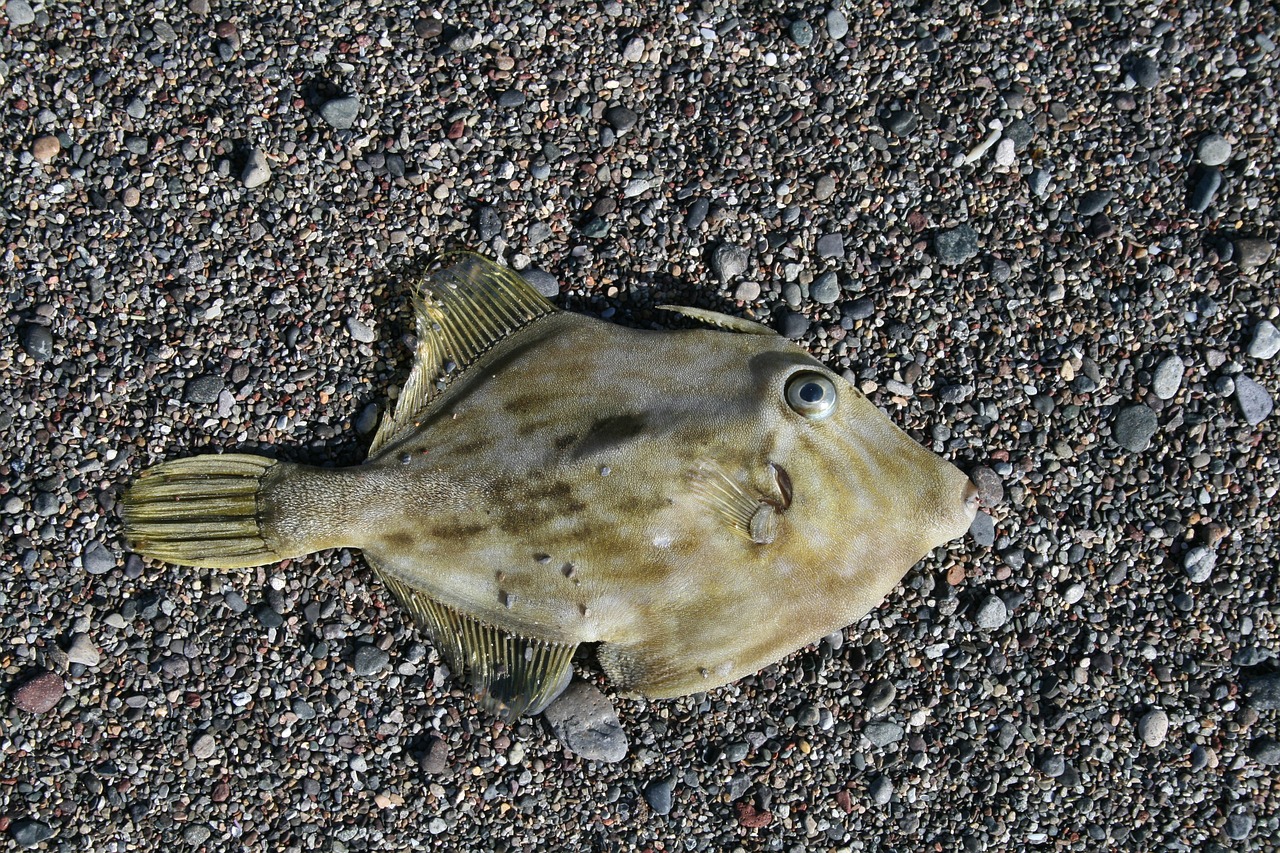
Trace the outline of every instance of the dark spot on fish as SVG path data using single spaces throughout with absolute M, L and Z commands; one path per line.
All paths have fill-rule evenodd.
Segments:
M 607 450 L 616 448 L 644 432 L 648 425 L 647 416 L 641 412 L 597 419 L 576 446 L 571 455 L 575 460 L 600 453 Z
M 464 456 L 472 455 L 488 449 L 491 445 L 489 441 L 482 439 L 475 439 L 467 441 L 448 449 L 448 452 L 455 455 Z
M 461 540 L 477 536 L 486 532 L 490 529 L 488 525 L 461 521 L 453 522 L 446 520 L 434 520 L 431 529 L 431 537 L 443 540 Z
M 550 563 L 551 559 L 550 555 L 543 553 L 539 553 L 534 555 L 534 560 L 540 564 L 545 564 Z
M 564 564 L 561 570 L 563 575 L 567 578 L 573 578 L 576 572 L 576 568 L 572 562 L 569 562 Z
M 562 452 L 578 441 L 578 434 L 567 434 L 556 438 L 553 442 L 554 449 Z
M 381 539 L 382 549 L 386 551 L 398 551 L 402 552 L 410 550 L 414 542 L 414 538 L 409 532 L 401 530 L 396 530 L 382 534 Z

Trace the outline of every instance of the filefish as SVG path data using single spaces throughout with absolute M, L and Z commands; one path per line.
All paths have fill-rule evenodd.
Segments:
M 421 276 L 412 290 L 418 340 L 415 362 L 393 410 L 379 426 L 363 465 L 326 469 L 242 453 L 204 455 L 161 463 L 142 472 L 121 500 L 125 535 L 135 553 L 174 564 L 225 569 L 263 565 L 339 546 L 357 549 L 484 707 L 505 719 L 540 712 L 569 683 L 575 651 L 590 643 L 607 678 L 620 693 L 662 698 L 709 690 L 759 670 L 863 617 L 931 549 L 966 532 L 977 510 L 977 489 L 961 471 L 912 440 L 858 390 L 796 345 L 761 324 L 703 309 L 663 306 L 704 326 L 670 331 L 629 329 L 556 308 L 516 273 L 473 253 L 449 253 Z

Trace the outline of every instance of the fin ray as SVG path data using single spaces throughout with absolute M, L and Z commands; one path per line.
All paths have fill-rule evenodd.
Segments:
M 778 336 L 777 332 L 760 323 L 707 309 L 663 304 L 657 306 L 658 309 L 672 312 L 715 327 L 744 334 Z

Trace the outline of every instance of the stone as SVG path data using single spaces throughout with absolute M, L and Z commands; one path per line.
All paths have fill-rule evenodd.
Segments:
M 43 363 L 48 361 L 54 356 L 54 342 L 51 330 L 47 326 L 31 324 L 23 328 L 21 336 L 21 344 L 24 351 L 37 363 Z
M 1132 452 L 1144 452 L 1149 446 L 1158 426 L 1157 414 L 1147 406 L 1139 404 L 1124 408 L 1117 414 L 1112 431 L 1112 440 L 1121 447 Z
M 1266 389 L 1251 378 L 1242 374 L 1235 378 L 1235 385 L 1234 392 L 1236 401 L 1242 415 L 1250 426 L 1256 426 L 1268 417 L 1274 411 L 1274 401 Z
M 207 732 L 198 735 L 191 743 L 189 749 L 192 756 L 200 760 L 204 760 L 212 757 L 216 750 L 216 742 L 213 736 Z
M 1010 167 L 1016 162 L 1016 146 L 1014 141 L 1008 138 L 1004 138 L 996 145 L 995 161 L 998 166 L 1005 167 Z
M 1228 817 L 1224 824 L 1223 831 L 1227 838 L 1234 841 L 1240 841 L 1247 840 L 1252 833 L 1255 822 L 1253 816 L 1246 813 L 1237 813 Z
M 1149 90 L 1159 85 L 1161 79 L 1159 66 L 1155 60 L 1146 55 L 1134 54 L 1129 57 L 1127 73 L 1134 83 L 1141 88 Z
M 742 274 L 746 271 L 748 263 L 748 255 L 745 249 L 731 243 L 721 243 L 712 250 L 710 265 L 713 272 L 721 282 L 726 282 Z
M 522 91 L 513 89 L 502 92 L 497 99 L 498 105 L 505 108 L 516 108 L 522 106 L 526 103 L 526 96 Z
M 735 300 L 743 302 L 752 302 L 759 298 L 761 292 L 761 288 L 758 282 L 748 280 L 742 282 L 735 288 L 734 295 Z
M 428 745 L 419 758 L 419 768 L 428 775 L 439 775 L 447 769 L 449 752 L 447 742 L 440 737 L 432 737 Z
M 985 466 L 978 466 L 971 471 L 970 476 L 973 483 L 977 487 L 981 504 L 989 507 L 997 505 L 1003 500 L 1004 490 L 1002 479 L 992 468 Z
M 361 108 L 360 100 L 353 96 L 345 95 L 330 99 L 320 106 L 319 111 L 322 118 L 335 129 L 342 130 L 350 129 L 355 123 Z
M 1051 182 L 1052 174 L 1048 170 L 1041 168 L 1036 168 L 1028 177 L 1028 186 L 1034 196 L 1039 197 L 1043 197 L 1046 193 Z
M 225 381 L 222 377 L 214 375 L 200 375 L 191 378 L 184 383 L 183 398 L 185 402 L 199 404 L 211 404 L 217 401 L 225 385 Z
M 884 129 L 897 136 L 906 136 L 913 132 L 918 126 L 919 118 L 915 113 L 905 110 L 895 110 L 886 115 L 882 123 Z
M 364 644 L 357 648 L 353 657 L 353 667 L 357 675 L 364 677 L 372 676 L 380 672 L 388 665 L 389 659 L 388 652 L 374 645 Z
M 658 815 L 666 815 L 670 813 L 673 803 L 673 781 L 671 777 L 664 777 L 651 782 L 644 788 L 643 795 L 650 808 Z
M 1185 556 L 1183 562 L 1184 570 L 1190 580 L 1196 583 L 1203 583 L 1211 578 L 1216 562 L 1216 555 L 1213 550 L 1205 546 L 1198 546 L 1189 550 Z
M 1163 359 L 1157 366 L 1153 374 L 1152 391 L 1157 398 L 1164 400 L 1172 399 L 1179 391 L 1185 372 L 1185 363 L 1178 355 L 1170 355 Z
M 838 276 L 834 271 L 826 272 L 810 285 L 810 295 L 816 301 L 822 304 L 833 304 L 839 299 L 841 292 Z
M 608 108 L 604 114 L 605 121 L 618 133 L 623 133 L 633 128 L 638 123 L 638 114 L 633 110 L 623 105 L 615 105 Z
M 87 634 L 81 633 L 74 636 L 67 652 L 68 663 L 79 664 L 89 667 L 96 667 L 100 662 L 101 654 L 91 639 Z
M 351 316 L 346 319 L 345 326 L 350 336 L 357 341 L 361 343 L 372 343 L 376 338 L 375 330 L 365 323 L 357 317 Z
M 830 38 L 836 41 L 840 41 L 846 37 L 849 31 L 847 18 L 843 12 L 835 8 L 833 8 L 827 11 L 825 18 L 826 29 Z
M 978 254 L 978 236 L 972 227 L 966 224 L 940 232 L 935 236 L 934 243 L 935 254 L 939 262 L 948 266 L 955 266 L 966 262 Z
M 1222 183 L 1222 174 L 1217 168 L 1207 168 L 1202 170 L 1196 181 L 1188 199 L 1188 209 L 1195 213 L 1202 213 L 1211 205 Z
M 814 33 L 812 25 L 803 19 L 798 19 L 791 22 L 788 28 L 788 34 L 792 41 L 799 47 L 807 47 L 812 44 Z
M 806 315 L 796 312 L 789 312 L 782 317 L 778 331 L 785 337 L 795 340 L 802 338 L 808 333 L 811 323 L 810 319 Z
M 1246 687 L 1249 698 L 1249 703 L 1253 708 L 1261 710 L 1280 710 L 1280 672 L 1256 676 L 1246 680 Z
M 890 721 L 872 721 L 867 724 L 861 733 L 873 746 L 883 748 L 897 743 L 904 737 L 904 730 L 902 726 Z
M 818 238 L 815 245 L 816 252 L 819 257 L 825 259 L 843 259 L 845 255 L 844 239 L 842 234 L 834 233 L 822 235 Z
M 528 268 L 521 273 L 525 280 L 529 282 L 539 294 L 547 298 L 553 298 L 559 295 L 560 283 L 557 277 L 550 273 L 538 268 Z
M 14 706 L 25 712 L 38 715 L 47 713 L 56 707 L 65 693 L 65 684 L 59 676 L 51 672 L 46 672 L 33 677 L 22 684 L 14 691 L 13 698 Z
M 615 711 L 606 697 L 594 685 L 579 681 L 571 684 L 542 714 L 565 749 L 585 759 L 612 763 L 622 761 L 628 753 L 628 740 Z
M 629 62 L 639 62 L 643 57 L 646 46 L 645 42 L 640 36 L 635 36 L 628 40 L 624 46 L 622 53 L 623 59 Z
M 61 143 L 57 136 L 50 134 L 35 138 L 31 147 L 31 154 L 39 163 L 48 163 L 55 159 L 61 150 Z
M 892 783 L 886 776 L 879 775 L 871 785 L 869 790 L 869 794 L 873 802 L 877 805 L 886 805 L 891 801 L 894 791 Z
M 1249 757 L 1260 764 L 1267 766 L 1275 766 L 1280 765 L 1280 742 L 1270 738 L 1260 738 L 1252 743 L 1248 751 Z
M 241 182 L 247 189 L 252 189 L 267 183 L 272 175 L 265 153 L 260 149 L 255 148 L 250 150 L 245 166 L 241 174 Z
M 1219 166 L 1225 163 L 1230 159 L 1232 152 L 1232 144 L 1221 135 L 1216 133 L 1211 133 L 1203 137 L 1197 145 L 1197 156 L 1200 162 L 1206 166 Z
M 5 11 L 9 26 L 13 28 L 25 27 L 35 22 L 36 17 L 31 5 L 27 0 L 8 0 Z
M 1077 205 L 1077 212 L 1081 218 L 1091 217 L 1098 213 L 1103 212 L 1114 198 L 1114 193 L 1107 190 L 1092 190 L 1083 194 L 1079 199 Z
M 834 176 L 826 174 L 819 177 L 815 185 L 814 194 L 814 198 L 819 201 L 824 201 L 830 198 L 835 194 L 837 187 L 837 182 Z
M 994 520 L 990 514 L 983 512 L 977 512 L 968 532 L 973 537 L 975 544 L 981 547 L 991 547 L 995 540 L 995 531 Z
M 96 576 L 105 574 L 115 569 L 119 560 L 114 552 L 98 541 L 92 541 L 85 546 L 81 556 L 81 566 L 88 574 Z
M 1233 240 L 1234 257 L 1236 264 L 1244 271 L 1252 271 L 1266 264 L 1271 258 L 1274 252 L 1274 247 L 1272 243 L 1264 238 L 1250 237 L 1241 237 Z
M 1138 725 L 1138 734 L 1143 743 L 1149 747 L 1155 748 L 1163 744 L 1167 736 L 1169 727 L 1169 720 L 1167 714 L 1163 709 L 1156 708 L 1151 710 L 1142 717 Z
M 873 713 L 882 713 L 890 707 L 896 697 L 896 686 L 886 678 L 876 682 L 869 687 L 866 696 L 866 707 Z
M 54 833 L 52 828 L 47 824 L 35 818 L 22 818 L 11 823 L 8 828 L 9 834 L 13 841 L 21 847 L 29 849 L 35 849 L 53 837 Z M 12 1 L 8 6 L 11 10 L 13 5 Z
M 1280 332 L 1275 325 L 1268 320 L 1262 320 L 1254 328 L 1252 337 L 1248 346 L 1247 353 L 1250 357 L 1268 361 L 1280 352 Z
M 994 630 L 1003 626 L 1008 620 L 1008 608 L 1002 599 L 994 595 L 988 595 L 979 606 L 975 615 L 975 623 L 981 628 L 987 630 Z

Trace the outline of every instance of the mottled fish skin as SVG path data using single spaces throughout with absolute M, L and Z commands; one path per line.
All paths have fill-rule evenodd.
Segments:
M 313 518 L 309 502 L 317 492 L 331 495 L 330 502 L 361 509 L 338 538 L 343 544 L 361 548 L 381 568 L 432 597 L 524 635 L 563 642 L 604 642 L 599 654 L 609 676 L 620 690 L 660 697 L 701 691 L 757 670 L 861 617 L 931 548 L 966 531 L 974 513 L 968 480 L 956 469 L 908 438 L 859 392 L 787 340 L 696 329 L 676 332 L 634 331 L 573 314 L 558 314 L 497 347 L 483 368 L 450 389 L 418 431 L 387 447 L 363 468 L 348 469 L 350 497 L 335 502 L 333 472 L 278 494 L 275 512 L 281 528 Z M 775 497 L 778 488 L 770 466 L 781 466 L 794 491 L 773 542 L 762 546 L 726 523 L 695 485 L 708 470 L 730 478 L 748 494 Z M 817 371 L 838 383 L 839 403 L 834 415 L 813 423 L 793 412 L 782 397 L 787 380 L 798 371 Z
M 656 697 L 683 695 L 728 683 L 861 618 L 927 551 L 965 532 L 976 513 L 976 489 L 955 467 L 918 445 L 853 387 L 789 341 L 749 321 L 696 310 L 687 315 L 726 329 L 658 332 L 623 328 L 555 309 L 513 273 L 472 255 L 456 255 L 416 293 L 420 344 L 415 366 L 365 465 L 338 470 L 318 469 L 240 453 L 169 461 L 143 472 L 122 500 L 126 533 L 138 552 L 177 563 L 218 567 L 257 565 L 332 547 L 357 547 L 490 709 L 508 716 L 537 711 L 564 686 L 577 645 L 596 642 L 600 663 L 618 690 Z

